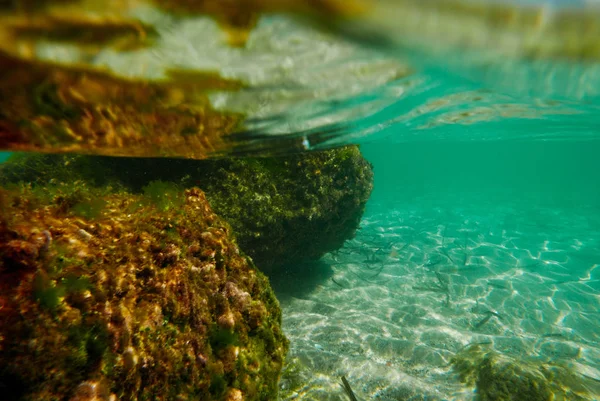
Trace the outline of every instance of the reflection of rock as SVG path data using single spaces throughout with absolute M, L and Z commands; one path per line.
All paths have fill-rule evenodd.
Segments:
M 164 156 L 202 158 L 225 146 L 224 136 L 236 130 L 242 118 L 242 114 L 215 110 L 210 105 L 206 92 L 214 89 L 236 90 L 243 86 L 240 82 L 222 79 L 214 74 L 176 74 L 172 82 L 151 82 L 113 77 L 110 73 L 77 67 L 19 59 L 0 51 L 0 111 L 0 150 L 55 152 L 73 152 L 119 156 Z M 0 38 L 4 38 L 0 27 Z
M 155 204 L 138 196 L 103 193 L 77 183 L 51 185 L 38 189 L 27 186 L 0 190 L 0 387 L 2 400 L 118 400 L 122 399 L 203 400 L 273 400 L 277 398 L 277 383 L 288 343 L 280 329 L 280 309 L 266 279 L 240 252 L 230 237 L 230 228 L 213 213 L 201 191 L 193 188 Z M 77 207 L 85 203 L 93 205 L 87 208 Z
M 459 375 L 461 381 L 470 386 L 476 386 L 478 401 L 526 401 L 575 400 L 588 401 L 597 400 L 600 395 L 600 387 L 594 380 L 578 374 L 572 368 L 556 363 L 543 363 L 538 360 L 516 359 L 487 350 L 480 345 L 473 345 L 458 354 L 452 361 L 455 370 Z
M 152 180 L 170 181 L 187 187 L 198 186 L 204 190 L 215 212 L 230 223 L 242 249 L 253 258 L 258 267 L 264 270 L 271 270 L 287 263 L 318 259 L 325 253 L 339 248 L 346 239 L 353 238 L 372 188 L 373 176 L 371 166 L 361 155 L 357 147 L 350 147 L 320 152 L 301 154 L 278 158 L 228 159 L 196 161 L 190 160 L 152 159 L 96 158 L 81 156 L 29 156 L 6 164 L 0 170 L 0 180 L 38 182 L 46 182 L 51 179 L 70 181 L 82 179 L 100 186 L 115 181 L 138 192 Z

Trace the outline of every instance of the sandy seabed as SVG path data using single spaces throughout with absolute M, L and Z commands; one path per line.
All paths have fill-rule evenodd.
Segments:
M 498 208 L 492 213 L 483 208 L 439 208 L 423 204 L 384 209 L 371 205 L 356 236 L 337 252 L 326 255 L 316 266 L 293 269 L 272 281 L 282 303 L 285 331 L 291 342 L 289 360 L 298 365 L 302 383 L 290 381 L 285 374 L 280 386 L 285 400 L 346 400 L 340 377 L 346 376 L 359 400 L 473 400 L 476 396 L 474 389 L 461 383 L 450 362 L 452 357 L 471 344 L 482 344 L 504 355 L 544 362 L 560 362 L 593 380 L 600 380 L 600 268 L 600 215 L 595 211 L 578 210 Z

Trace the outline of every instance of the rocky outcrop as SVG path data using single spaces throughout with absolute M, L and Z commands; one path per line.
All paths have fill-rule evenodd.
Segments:
M 153 181 L 169 182 L 183 188 L 198 186 L 204 191 L 214 211 L 231 225 L 242 250 L 251 257 L 260 269 L 268 272 L 288 264 L 318 259 L 325 253 L 336 250 L 348 239 L 354 236 L 373 186 L 372 166 L 363 158 L 357 146 L 349 146 L 344 148 L 279 157 L 259 158 L 230 158 L 214 160 L 201 160 L 115 158 L 80 156 L 30 155 L 17 157 L 0 167 L 0 181 L 9 182 L 25 181 L 44 185 L 49 182 L 73 182 L 79 179 L 96 186 L 122 186 L 135 192 L 141 192 Z
M 182 191 L 157 191 L 150 186 L 145 197 L 114 191 L 94 189 L 79 181 L 46 186 L 18 185 L 0 191 L 0 385 L 3 400 L 70 401 L 135 399 L 140 400 L 273 400 L 277 398 L 277 384 L 288 343 L 281 331 L 281 315 L 279 305 L 265 277 L 239 249 L 232 237 L 230 227 L 213 212 L 201 190 L 193 188 Z

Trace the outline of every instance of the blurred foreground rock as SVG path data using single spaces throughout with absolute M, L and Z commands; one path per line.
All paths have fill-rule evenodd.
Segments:
M 107 189 L 94 189 L 79 181 L 44 185 L 11 185 L 0 190 L 0 396 L 1 400 L 71 401 L 94 400 L 277 400 L 277 384 L 288 343 L 281 331 L 280 308 L 267 280 L 239 250 L 232 238 L 230 227 L 213 213 L 202 191 L 194 188 L 183 191 L 159 191 L 166 187 L 150 187 L 145 197 Z

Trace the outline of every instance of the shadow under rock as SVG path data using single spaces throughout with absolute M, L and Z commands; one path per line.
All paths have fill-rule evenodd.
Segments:
M 281 303 L 291 298 L 304 298 L 313 291 L 320 285 L 326 283 L 335 274 L 332 268 L 327 262 L 320 260 L 287 265 L 274 272 L 268 274 L 271 285 Z

